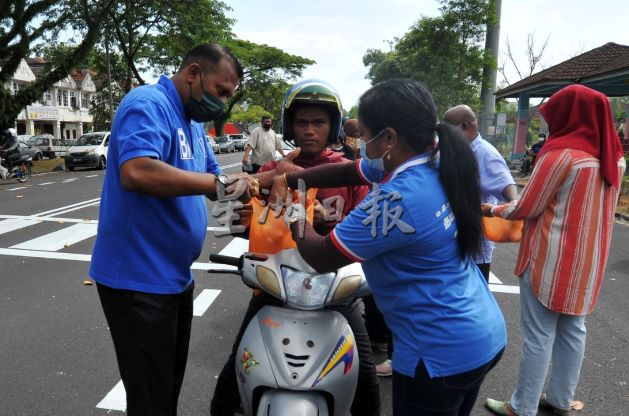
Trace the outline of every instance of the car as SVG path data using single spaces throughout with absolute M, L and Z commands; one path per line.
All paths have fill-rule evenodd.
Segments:
M 209 136 L 206 136 L 210 147 L 215 154 L 220 152 L 220 148 L 218 144 L 216 142 L 213 137 Z
M 28 144 L 30 140 L 33 136 L 32 134 L 20 134 L 22 135 L 18 135 L 17 138 L 19 142 L 27 143 Z
M 216 143 L 219 145 L 219 153 L 227 153 L 234 152 L 235 150 L 235 145 L 233 141 L 227 136 L 219 136 L 215 138 Z
M 65 165 L 67 170 L 73 171 L 75 167 L 80 167 L 97 168 L 102 170 L 106 168 L 108 147 L 110 135 L 110 131 L 101 131 L 88 133 L 81 135 L 74 145 L 68 148 L 68 152 L 65 158 Z
M 43 158 L 43 154 L 41 150 L 38 148 L 29 144 L 25 141 L 21 140 L 18 139 L 19 144 L 19 148 L 22 155 L 26 155 L 30 156 L 33 160 L 40 160 Z
M 229 136 L 234 142 L 236 151 L 237 150 L 244 150 L 247 144 L 249 139 L 243 134 L 232 134 Z
M 53 135 L 49 134 L 41 134 L 33 136 L 29 141 L 28 144 L 35 147 L 39 148 L 42 153 L 44 157 L 49 157 L 47 158 L 53 159 L 58 156 L 64 157 L 67 152 L 68 144 L 62 139 L 56 139 Z

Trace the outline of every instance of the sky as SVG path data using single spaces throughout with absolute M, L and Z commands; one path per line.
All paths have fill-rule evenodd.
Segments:
M 360 95 L 370 87 L 370 81 L 366 79 L 367 69 L 362 62 L 362 57 L 368 49 L 390 50 L 388 42 L 404 35 L 414 23 L 423 16 L 437 16 L 439 4 L 436 0 L 320 0 L 316 2 L 277 0 L 254 1 L 250 0 L 224 0 L 233 10 L 226 15 L 237 20 L 232 30 L 239 38 L 280 48 L 286 52 L 315 60 L 316 64 L 309 67 L 303 72 L 303 78 L 320 78 L 332 84 L 340 93 L 344 108 L 348 110 L 356 103 Z M 500 51 L 502 56 L 508 39 L 520 67 L 527 66 L 526 51 L 528 33 L 534 34 L 535 46 L 540 47 L 550 34 L 549 42 L 541 61 L 542 67 L 550 67 L 571 57 L 610 42 L 629 45 L 629 36 L 626 1 L 614 0 L 597 1 L 589 0 L 502 0 Z M 508 78 L 512 83 L 519 79 L 512 68 L 507 67 Z

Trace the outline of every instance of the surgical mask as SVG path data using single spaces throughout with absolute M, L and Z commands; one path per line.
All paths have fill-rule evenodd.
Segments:
M 190 91 L 190 95 L 185 106 L 186 115 L 193 120 L 201 123 L 216 120 L 222 113 L 225 106 L 224 102 L 220 99 L 207 92 L 203 88 L 203 81 L 201 77 L 201 87 L 203 95 L 202 99 L 200 101 L 195 99 L 192 95 L 191 84 L 189 84 Z
M 360 140 L 360 153 L 362 158 L 366 163 L 369 167 L 375 170 L 383 172 L 385 171 L 384 164 L 384 157 L 387 155 L 388 151 L 387 149 L 382 156 L 378 158 L 372 159 L 367 156 L 367 152 L 366 147 L 369 143 L 377 139 L 385 130 L 385 128 L 381 131 L 369 141 Z

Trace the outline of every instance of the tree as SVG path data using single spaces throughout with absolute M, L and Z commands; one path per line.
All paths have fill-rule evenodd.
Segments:
M 538 49 L 535 44 L 535 32 L 527 34 L 527 43 L 525 53 L 527 63 L 523 66 L 515 55 L 512 50 L 511 44 L 508 38 L 506 40 L 506 50 L 501 58 L 501 63 L 498 69 L 503 78 L 503 86 L 505 87 L 514 83 L 506 76 L 510 66 L 514 71 L 518 78 L 515 82 L 530 76 L 540 69 L 544 69 L 542 62 L 543 55 L 549 43 L 550 34 Z
M 38 99 L 56 82 L 64 78 L 84 59 L 98 39 L 102 23 L 115 0 L 88 1 L 84 0 L 56 0 L 22 1 L 3 1 L 0 6 L 0 67 L 0 128 L 12 127 L 21 110 Z M 35 82 L 13 94 L 7 87 L 22 60 L 28 58 L 37 41 L 43 41 L 65 29 L 72 29 L 78 32 L 83 39 L 81 43 L 69 49 L 65 61 L 47 65 L 43 73 Z
M 347 114 L 347 118 L 350 119 L 354 119 L 358 118 L 358 107 L 359 106 L 355 105 L 351 107 Z
M 485 60 L 484 51 L 481 43 L 490 10 L 488 0 L 465 1 L 461 0 L 442 1 L 441 16 L 435 17 L 423 17 L 416 22 L 406 34 L 390 43 L 391 50 L 386 52 L 379 50 L 368 50 L 362 61 L 369 69 L 367 78 L 371 79 L 372 84 L 388 79 L 400 77 L 414 79 L 424 84 L 432 94 L 440 113 L 454 105 L 465 103 L 473 107 L 478 107 L 482 67 Z
M 300 76 L 307 66 L 313 64 L 313 60 L 289 54 L 277 48 L 266 45 L 261 45 L 239 39 L 233 39 L 226 44 L 241 63 L 244 69 L 244 75 L 236 92 L 228 101 L 225 110 L 219 119 L 213 121 L 217 136 L 222 135 L 225 122 L 231 118 L 232 111 L 235 106 L 247 99 L 258 105 L 264 105 L 262 97 L 265 91 L 272 91 L 278 88 L 279 82 L 294 79 Z M 277 97 L 283 97 L 285 90 L 280 94 L 276 94 Z M 256 92 L 259 100 L 255 101 Z
M 265 109 L 260 106 L 256 105 L 245 106 L 238 104 L 233 107 L 232 112 L 231 120 L 237 123 L 242 126 L 247 133 L 251 133 L 251 128 L 254 124 L 260 123 L 262 116 L 269 115 L 269 113 Z
M 204 42 L 222 43 L 233 36 L 230 31 L 233 20 L 226 17 L 224 12 L 230 9 L 225 3 L 217 0 L 173 0 L 169 1 L 155 0 L 119 0 L 116 8 L 111 10 L 109 14 L 110 21 L 104 26 L 105 36 L 103 41 L 110 39 L 122 56 L 127 68 L 123 84 L 125 91 L 130 91 L 134 84 L 142 85 L 146 83 L 144 77 L 150 71 L 155 75 L 162 73 L 171 73 L 175 71 L 184 55 L 191 47 Z

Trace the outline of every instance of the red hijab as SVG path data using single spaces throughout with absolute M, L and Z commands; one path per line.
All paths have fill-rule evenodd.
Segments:
M 601 174 L 607 184 L 618 188 L 619 184 L 617 161 L 623 155 L 622 146 L 615 130 L 609 101 L 605 95 L 582 85 L 574 84 L 561 89 L 550 97 L 549 101 L 541 106 L 540 112 L 549 126 L 550 135 L 537 157 L 553 149 L 562 149 L 566 148 L 582 150 L 594 156 L 599 159 Z

